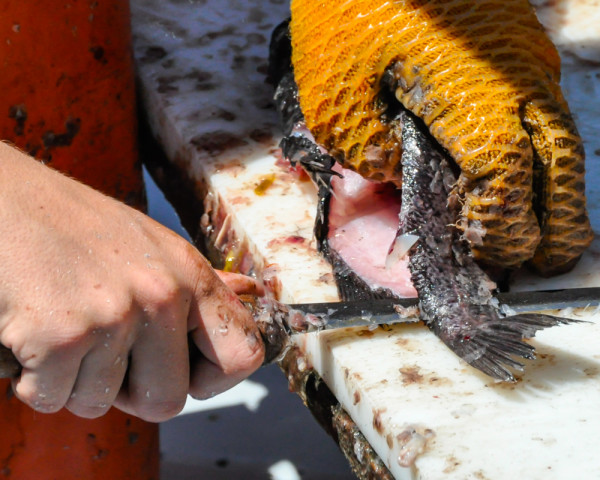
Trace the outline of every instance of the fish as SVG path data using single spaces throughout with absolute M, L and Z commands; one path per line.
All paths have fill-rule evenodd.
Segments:
M 273 33 L 269 76 L 276 87 L 274 99 L 281 118 L 284 135 L 281 145 L 283 155 L 292 162 L 302 165 L 318 187 L 318 209 L 315 221 L 315 235 L 319 251 L 331 262 L 341 299 L 346 300 L 418 296 L 421 320 L 453 351 L 467 363 L 496 380 L 514 382 L 513 370 L 522 371 L 524 366 L 519 359 L 535 359 L 535 348 L 522 339 L 533 337 L 539 329 L 572 322 L 568 319 L 542 314 L 515 314 L 499 305 L 492 295 L 498 288 L 480 265 L 481 261 L 481 238 L 489 235 L 485 227 L 461 229 L 461 217 L 464 213 L 464 178 L 459 164 L 452 154 L 433 134 L 429 125 L 396 97 L 393 76 L 389 67 L 376 81 L 382 85 L 377 101 L 386 108 L 377 112 L 377 119 L 385 126 L 386 147 L 374 146 L 368 125 L 358 133 L 366 138 L 358 148 L 346 150 L 335 132 L 345 132 L 338 124 L 341 114 L 324 127 L 311 125 L 305 114 L 294 59 L 294 35 L 289 22 L 285 22 Z M 392 263 L 379 268 L 388 278 L 380 282 L 358 271 L 352 259 L 344 256 L 336 246 L 339 237 L 345 237 L 348 230 L 343 227 L 338 230 L 329 223 L 344 194 L 336 193 L 336 184 L 348 177 L 354 179 L 353 193 L 358 192 L 362 203 L 370 209 L 383 211 L 388 251 L 385 259 L 396 258 Z M 364 242 L 367 246 L 359 255 L 358 263 L 372 263 L 362 257 L 376 242 L 371 239 Z M 523 264 L 520 250 L 516 255 L 520 260 L 499 263 L 504 268 Z M 552 265 L 545 273 L 560 271 L 568 267 Z M 529 233 L 537 249 L 540 234 Z M 330 91 L 316 94 L 320 102 Z M 341 108 L 353 105 L 351 96 Z M 409 279 L 408 285 L 401 283 L 399 279 Z M 354 110 L 349 116 L 361 116 Z M 387 151 L 382 162 L 382 149 Z M 534 256 L 530 248 L 527 255 Z

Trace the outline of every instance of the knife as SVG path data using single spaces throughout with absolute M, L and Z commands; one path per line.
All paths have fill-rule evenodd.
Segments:
M 241 296 L 242 301 L 252 310 L 266 347 L 265 363 L 270 363 L 280 357 L 291 335 L 352 327 L 375 327 L 379 325 L 418 322 L 418 298 L 361 300 L 357 301 L 294 304 L 284 304 L 271 299 Z M 506 305 L 508 314 L 570 308 L 581 308 L 600 305 L 600 287 L 523 292 L 498 293 L 496 297 L 500 305 Z M 0 378 L 16 377 L 20 374 L 21 366 L 10 350 L 0 344 Z
M 253 312 L 266 347 L 265 364 L 270 363 L 284 355 L 290 335 L 353 327 L 373 327 L 398 323 L 409 323 L 419 321 L 418 312 L 418 298 L 405 298 L 401 299 L 380 299 L 338 302 L 291 304 L 284 304 L 266 299 L 257 299 L 262 305 L 247 304 Z M 582 308 L 600 305 L 600 287 L 536 291 L 498 293 L 495 297 L 507 315 L 513 315 L 517 313 L 532 312 L 570 308 Z

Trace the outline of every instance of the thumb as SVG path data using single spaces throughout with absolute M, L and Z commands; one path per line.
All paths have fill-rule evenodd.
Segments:
M 264 355 L 264 347 L 257 326 L 250 312 L 242 303 L 234 292 L 219 279 L 220 275 L 211 269 L 202 275 L 196 287 L 188 318 L 190 342 L 192 353 L 190 357 L 190 395 L 199 398 L 208 398 L 229 389 L 253 373 L 262 363 Z M 228 273 L 225 277 L 229 282 L 234 278 Z M 236 278 L 233 282 L 234 286 L 240 279 Z

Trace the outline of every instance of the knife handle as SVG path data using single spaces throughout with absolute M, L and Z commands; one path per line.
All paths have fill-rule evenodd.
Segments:
M 14 355 L 12 351 L 3 345 L 0 345 L 0 378 L 13 378 L 19 376 L 21 371 L 22 367 Z

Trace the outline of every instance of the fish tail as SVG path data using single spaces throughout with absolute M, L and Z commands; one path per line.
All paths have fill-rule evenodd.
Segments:
M 462 331 L 459 337 L 448 341 L 443 335 L 439 336 L 454 352 L 473 367 L 498 380 L 508 382 L 514 382 L 515 378 L 511 370 L 523 371 L 524 366 L 518 359 L 535 359 L 535 348 L 522 339 L 534 337 L 538 330 L 554 326 L 576 323 L 581 321 L 544 314 L 532 313 L 503 317 L 472 325 L 470 329 Z

